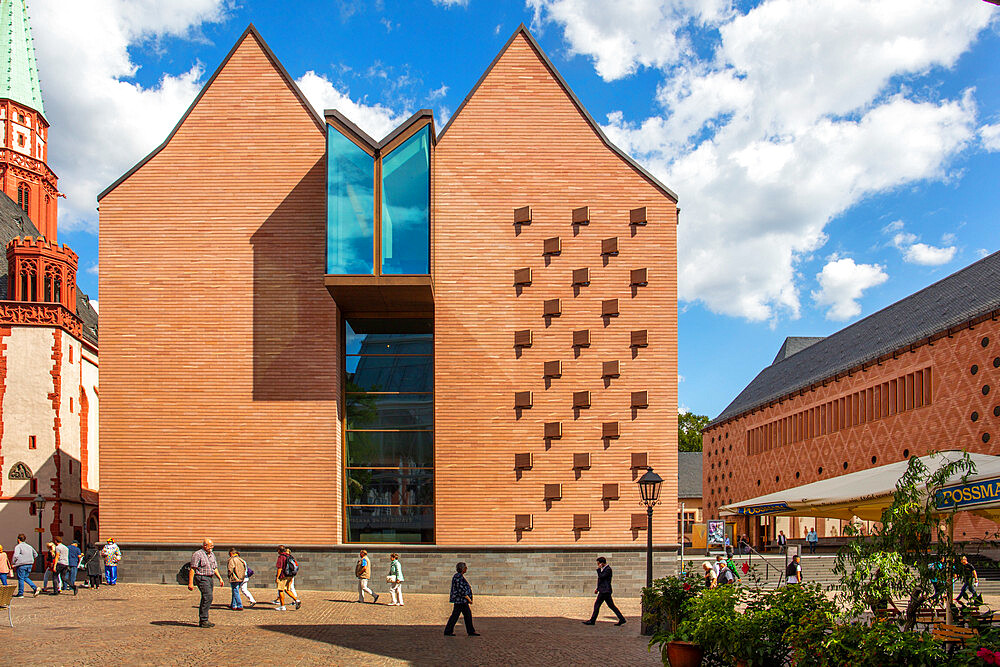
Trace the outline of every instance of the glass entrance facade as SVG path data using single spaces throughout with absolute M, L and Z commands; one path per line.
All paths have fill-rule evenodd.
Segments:
M 345 489 L 345 536 L 347 542 L 434 543 L 433 399 L 433 321 L 429 319 L 380 319 L 359 318 L 345 321 Z

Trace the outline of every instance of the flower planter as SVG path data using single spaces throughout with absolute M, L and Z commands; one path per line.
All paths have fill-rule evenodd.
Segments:
M 672 641 L 667 644 L 667 656 L 671 667 L 698 667 L 701 665 L 703 656 L 703 648 L 699 645 L 691 642 L 677 641 Z

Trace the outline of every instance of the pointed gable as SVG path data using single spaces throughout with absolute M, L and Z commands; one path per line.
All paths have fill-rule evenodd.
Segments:
M 246 30 L 182 116 L 164 142 L 98 195 L 100 201 L 170 145 L 174 138 L 189 131 L 217 130 L 221 107 L 224 115 L 236 122 L 242 119 L 265 123 L 281 124 L 281 135 L 308 129 L 304 126 L 314 125 L 322 138 L 325 134 L 325 125 L 291 77 L 278 60 L 254 26 L 250 25 Z M 238 134 L 214 132 L 221 142 L 230 141 L 237 147 L 241 144 Z M 219 149 L 226 147 L 220 142 Z
M 0 98 L 7 98 L 37 111 L 44 116 L 44 111 L 33 42 L 25 0 L 0 0 L 0 54 L 6 61 L 6 68 L 0 67 Z
M 574 93 L 523 23 L 515 32 L 442 130 L 438 140 L 443 142 L 448 131 L 465 135 L 476 131 L 475 124 L 488 135 L 490 130 L 481 123 L 482 117 L 502 115 L 506 126 L 519 129 L 528 137 L 549 138 L 569 129 L 572 139 L 579 139 L 579 133 L 590 133 L 640 176 L 676 203 L 677 195 L 610 141 Z M 576 112 L 566 114 L 571 108 Z

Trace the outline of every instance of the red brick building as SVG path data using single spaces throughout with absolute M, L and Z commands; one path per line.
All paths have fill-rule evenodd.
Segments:
M 704 498 L 706 517 L 719 517 L 719 507 L 800 485 L 941 450 L 958 449 L 996 455 L 1000 428 L 1000 253 L 995 253 L 924 289 L 825 338 L 788 338 L 772 364 L 763 370 L 704 431 Z M 740 517 L 734 527 L 736 534 L 747 534 L 756 545 L 772 539 L 780 528 L 791 538 L 802 538 L 814 524 L 820 537 L 840 535 L 840 520 Z M 956 525 L 956 538 L 982 538 L 986 526 L 963 515 Z
M 317 115 L 253 27 L 243 35 L 163 145 L 100 195 L 103 330 L 102 533 L 128 545 L 190 543 L 210 533 L 218 543 L 326 545 L 365 544 L 639 549 L 647 538 L 632 516 L 641 512 L 635 479 L 650 464 L 665 480 L 657 544 L 676 544 L 677 438 L 676 196 L 610 143 L 524 27 L 517 30 L 440 134 L 429 110 L 420 111 L 382 140 L 371 138 L 336 109 Z

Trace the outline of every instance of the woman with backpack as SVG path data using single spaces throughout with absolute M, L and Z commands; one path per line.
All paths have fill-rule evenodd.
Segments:
M 285 611 L 284 595 L 288 595 L 293 601 L 296 609 L 300 608 L 301 602 L 293 592 L 292 583 L 294 578 L 298 571 L 298 565 L 296 560 L 292 555 L 289 548 L 285 547 L 279 555 L 276 565 L 277 565 L 276 583 L 278 590 L 278 611 Z
M 401 585 L 404 581 L 399 555 L 393 552 L 390 556 L 390 569 L 386 579 L 389 585 L 391 598 L 390 606 L 404 606 L 402 598 Z
M 86 559 L 86 564 L 85 568 L 88 576 L 90 587 L 97 591 L 101 583 L 104 571 L 101 556 L 101 552 L 96 544 L 91 544 Z

